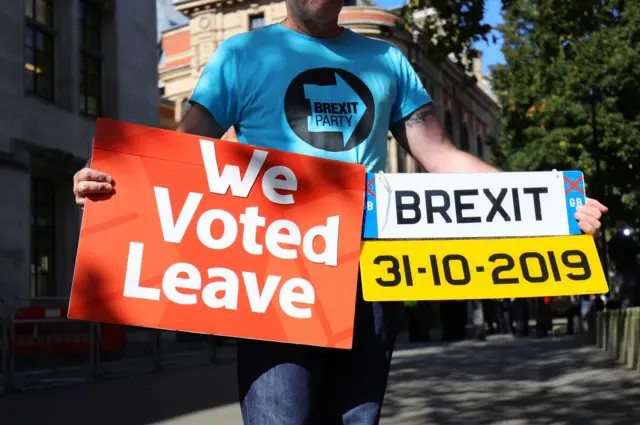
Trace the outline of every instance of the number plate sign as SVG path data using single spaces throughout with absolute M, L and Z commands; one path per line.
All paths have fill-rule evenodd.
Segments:
M 364 297 L 367 301 L 448 300 L 555 296 L 607 293 L 607 286 L 593 238 L 587 235 L 575 236 L 490 239 L 408 241 L 369 241 L 365 243 L 360 259 Z
M 582 172 L 541 172 L 464 174 L 420 174 L 368 175 L 363 248 L 360 259 L 364 298 L 369 301 L 450 300 L 559 296 L 606 293 L 608 288 L 593 237 L 582 234 L 574 217 L 577 206 L 586 204 Z
M 585 203 L 583 176 L 579 171 L 552 171 L 548 172 L 516 172 L 449 174 L 368 174 L 363 239 L 412 239 L 544 236 L 574 235 L 582 234 L 574 217 L 576 207 Z

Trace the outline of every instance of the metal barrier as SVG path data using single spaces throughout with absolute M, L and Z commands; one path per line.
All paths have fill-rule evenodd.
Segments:
M 0 309 L 0 329 L 0 393 L 72 383 L 156 371 L 163 369 L 212 362 L 216 360 L 216 344 L 212 344 L 212 337 L 207 335 L 189 334 L 114 324 L 90 322 L 67 319 L 68 299 L 61 298 L 14 300 Z
M 640 307 L 618 309 L 601 311 L 597 313 L 596 322 L 596 331 L 595 342 L 598 348 L 604 351 L 612 358 L 626 365 L 628 368 L 640 371 Z

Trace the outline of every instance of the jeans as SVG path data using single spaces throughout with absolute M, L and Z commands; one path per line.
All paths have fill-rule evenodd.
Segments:
M 401 305 L 397 303 L 368 303 L 363 300 L 359 284 L 355 316 L 353 346 L 351 350 L 334 349 L 254 340 L 238 340 L 238 380 L 243 421 L 245 425 L 378 425 L 385 392 L 396 331 L 396 314 Z

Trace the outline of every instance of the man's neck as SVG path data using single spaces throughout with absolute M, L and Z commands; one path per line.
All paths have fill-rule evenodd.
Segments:
M 291 14 L 280 24 L 294 31 L 316 38 L 331 38 L 338 37 L 344 29 L 338 25 L 337 21 L 329 24 L 322 24 L 315 22 L 308 22 L 300 19 Z

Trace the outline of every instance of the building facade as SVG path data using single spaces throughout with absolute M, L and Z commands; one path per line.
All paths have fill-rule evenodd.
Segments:
M 3 2 L 0 20 L 0 170 L 0 299 L 67 296 L 71 285 L 82 211 L 75 206 L 71 178 L 85 164 L 90 156 L 97 115 L 154 127 L 159 127 L 158 61 L 155 0 L 13 0 Z
M 486 141 L 489 137 L 497 135 L 498 129 L 496 118 L 498 108 L 495 98 L 484 85 L 479 60 L 474 65 L 478 85 L 466 86 L 463 82 L 465 73 L 458 64 L 448 61 L 438 68 L 431 64 L 425 51 L 416 44 L 411 34 L 398 28 L 399 17 L 396 11 L 382 9 L 362 0 L 347 1 L 339 19 L 341 25 L 367 36 L 391 42 L 401 50 L 413 64 L 434 102 L 437 117 L 458 146 L 486 160 L 491 160 Z M 282 21 L 286 16 L 285 1 L 259 0 L 248 2 L 241 0 L 180 0 L 174 2 L 175 7 L 188 18 L 187 22 L 162 31 L 162 41 L 163 59 L 159 66 L 160 88 L 163 98 L 161 113 L 162 127 L 174 130 L 189 106 L 188 100 L 205 65 L 219 44 L 227 38 L 262 26 Z M 419 172 L 421 168 L 389 135 L 387 172 Z M 236 140 L 232 127 L 223 138 L 230 140 Z

